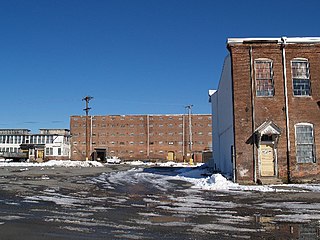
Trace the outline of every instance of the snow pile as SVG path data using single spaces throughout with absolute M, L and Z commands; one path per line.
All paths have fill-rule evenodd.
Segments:
M 206 190 L 231 190 L 231 189 L 235 190 L 239 188 L 239 185 L 228 180 L 220 174 L 214 174 L 208 177 L 204 177 L 203 174 L 204 170 L 195 169 L 195 171 L 191 170 L 180 174 L 176 177 L 182 180 L 190 182 L 194 185 L 193 188 L 201 189 Z
M 141 160 L 137 160 L 133 161 L 127 161 L 123 163 L 125 164 L 137 166 L 148 165 L 152 166 L 153 164 L 154 163 L 139 161 Z
M 136 160 L 134 161 L 126 161 L 122 163 L 135 166 L 148 166 L 165 167 L 198 167 L 202 165 L 204 164 L 202 163 L 198 163 L 195 165 L 190 165 L 186 163 L 180 162 L 166 161 L 168 162 L 152 162 Z
M 277 191 L 270 186 L 244 185 L 240 185 L 229 180 L 220 174 L 213 174 L 211 175 L 208 169 L 204 164 L 202 167 L 194 168 L 187 168 L 178 175 L 175 178 L 189 182 L 193 184 L 193 188 L 205 190 L 227 191 L 231 190 L 232 191 L 257 191 L 266 192 Z
M 63 160 L 51 160 L 49 161 L 40 163 L 34 162 L 0 162 L 0 167 L 101 167 L 105 166 L 101 163 L 96 161 L 83 161 Z

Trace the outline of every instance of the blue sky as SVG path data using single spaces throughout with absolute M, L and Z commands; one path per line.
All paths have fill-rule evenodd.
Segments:
M 87 95 L 95 97 L 90 103 L 92 115 L 121 114 L 148 114 L 185 113 L 185 105 L 194 104 L 193 113 L 210 113 L 207 91 L 217 87 L 224 58 L 228 53 L 226 49 L 226 39 L 230 37 L 245 37 L 320 36 L 319 17 L 320 2 L 316 0 L 259 1 L 169 0 L 17 0 L 0 0 L 0 72 L 2 100 L 2 110 L 0 122 L 0 128 L 28 128 L 35 132 L 40 128 L 69 128 L 69 116 L 74 115 L 84 115 L 82 98 Z

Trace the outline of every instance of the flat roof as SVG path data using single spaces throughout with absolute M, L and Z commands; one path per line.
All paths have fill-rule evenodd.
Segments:
M 227 44 L 249 43 L 284 43 L 284 42 L 289 44 L 290 43 L 320 43 L 320 37 L 281 37 L 279 38 L 228 38 L 227 40 Z

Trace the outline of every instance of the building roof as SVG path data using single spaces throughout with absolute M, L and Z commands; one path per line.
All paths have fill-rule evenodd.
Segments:
M 227 40 L 227 44 L 234 44 L 253 43 L 280 43 L 278 44 L 285 43 L 289 44 L 302 43 L 320 43 L 320 37 L 281 37 L 279 38 L 228 38 Z

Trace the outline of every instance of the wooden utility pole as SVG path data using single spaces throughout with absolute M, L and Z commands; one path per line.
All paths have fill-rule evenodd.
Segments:
M 194 105 L 189 105 L 185 107 L 188 109 L 188 114 L 189 130 L 189 149 L 191 153 L 192 151 L 192 144 L 193 146 L 192 137 L 192 129 L 191 114 L 192 111 L 191 110 L 193 106 Z
M 86 102 L 86 107 L 87 108 L 83 109 L 86 113 L 86 161 L 90 160 L 89 159 L 90 153 L 90 140 L 89 135 L 90 137 L 89 130 L 89 110 L 92 108 L 89 108 L 89 103 L 91 99 L 92 101 L 93 97 L 89 96 L 87 96 L 85 97 L 81 100 Z

